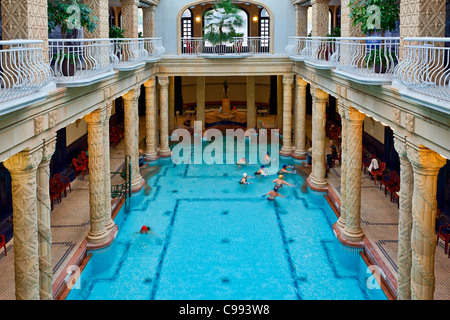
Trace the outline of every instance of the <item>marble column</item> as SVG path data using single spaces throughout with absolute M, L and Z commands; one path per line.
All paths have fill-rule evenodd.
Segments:
M 93 15 L 100 19 L 97 23 L 97 27 L 91 34 L 85 27 L 84 34 L 84 38 L 89 39 L 109 39 L 109 0 L 84 0 L 83 2 L 91 8 L 93 12 Z
M 148 161 L 155 161 L 158 157 L 156 149 L 157 144 L 155 139 L 156 137 L 155 133 L 156 129 L 156 115 L 155 92 L 155 78 L 153 77 L 148 81 L 144 83 L 145 90 L 146 118 L 146 142 L 145 159 Z
M 413 187 L 414 183 L 413 178 L 413 172 L 411 164 L 407 156 L 407 149 L 406 138 L 398 135 L 394 133 L 394 146 L 399 155 L 400 163 L 400 179 L 399 212 L 398 241 L 398 255 L 397 300 L 411 300 L 411 270 L 412 262 L 411 243 L 412 221 L 412 203 Z
M 435 223 L 437 204 L 436 196 L 437 190 L 437 180 L 439 171 L 446 163 L 446 159 L 435 152 L 421 145 L 417 146 L 408 142 L 407 145 L 407 155 L 412 165 L 414 182 L 412 202 L 412 226 L 411 239 L 412 255 L 411 278 L 411 300 L 433 300 L 435 287 L 435 277 L 434 273 L 436 242 Z
M 111 231 L 115 226 L 114 220 L 112 219 L 111 210 L 111 175 L 110 152 L 110 142 L 109 138 L 110 130 L 110 119 L 112 111 L 112 101 L 109 101 L 105 107 L 104 111 L 105 113 L 105 119 L 103 125 L 103 131 L 104 153 L 104 185 L 105 219 L 105 225 L 108 231 Z
M 283 145 L 280 151 L 280 155 L 291 156 L 293 151 L 292 146 L 292 115 L 293 95 L 292 97 L 294 77 L 291 75 L 287 76 L 283 76 Z
M 197 104 L 196 117 L 196 121 L 201 121 L 202 123 L 202 130 L 205 130 L 205 98 L 206 100 L 205 91 L 205 77 L 203 76 L 198 76 L 197 79 L 196 90 Z
M 11 175 L 11 184 L 14 226 L 13 230 L 14 244 L 14 258 L 15 280 L 16 300 L 40 300 L 40 290 L 39 277 L 40 279 L 38 240 L 38 210 L 37 187 L 37 179 L 36 175 L 37 169 L 42 159 L 43 153 L 42 144 L 40 146 L 31 150 L 27 149 L 11 157 L 2 163 L 8 169 Z
M 362 157 L 362 149 L 363 123 L 365 118 L 365 114 L 352 107 L 349 107 L 346 113 L 347 125 L 347 141 L 346 150 L 348 150 L 346 160 L 346 197 L 345 201 L 346 213 L 346 223 L 342 234 L 345 239 L 351 242 L 361 242 L 364 236 L 360 226 L 361 206 L 361 179 Z
M 104 134 L 103 130 L 105 118 L 105 113 L 101 109 L 97 109 L 84 117 L 87 124 L 88 138 L 89 168 L 89 193 L 90 215 L 90 230 L 87 236 L 88 242 L 92 244 L 99 244 L 105 242 L 108 236 L 108 232 L 106 228 L 105 219 L 105 173 Z
M 307 16 L 308 6 L 303 6 L 299 4 L 295 4 L 296 18 L 296 36 L 299 37 L 305 37 L 308 35 L 307 32 L 307 24 L 308 26 Z
M 297 75 L 296 84 L 297 97 L 296 102 L 296 109 L 294 113 L 295 117 L 294 124 L 294 131 L 295 149 L 294 158 L 305 158 L 307 150 L 306 149 L 306 92 L 308 83 L 302 79 Z
M 149 5 L 148 7 L 144 7 L 142 8 L 143 12 L 143 34 L 144 38 L 151 38 L 155 37 L 155 13 L 156 5 Z
M 255 84 L 255 76 L 247 76 L 247 129 L 254 129 L 256 126 L 256 105 Z
M 125 150 L 125 155 L 131 157 L 132 170 L 132 176 L 131 180 L 132 188 L 132 192 L 139 190 L 143 182 L 143 178 L 140 174 L 139 165 L 139 124 L 138 105 L 140 94 L 140 87 L 131 90 L 123 96 L 124 104 Z
M 120 0 L 122 7 L 121 14 L 122 12 L 122 25 L 124 32 L 125 38 L 138 38 L 138 12 L 139 0 Z
M 53 300 L 52 289 L 53 276 L 51 254 L 52 243 L 51 224 L 50 216 L 51 210 L 51 203 L 49 191 L 50 167 L 50 162 L 56 147 L 56 135 L 43 143 L 43 157 L 41 162 L 38 167 L 36 181 L 37 179 L 38 223 L 39 259 L 39 268 L 40 274 L 39 278 L 40 290 L 40 300 Z
M 346 223 L 346 211 L 347 207 L 346 202 L 346 194 L 347 172 L 347 156 L 348 158 L 347 139 L 348 135 L 346 113 L 348 112 L 347 108 L 342 102 L 338 101 L 338 110 L 341 117 L 342 130 L 341 131 L 341 161 L 340 194 L 341 195 L 340 202 L 340 216 L 337 222 L 337 225 L 342 233 L 345 227 Z
M 169 113 L 168 90 L 169 81 L 168 77 L 158 77 L 158 81 L 160 88 L 160 142 L 159 155 L 162 157 L 171 157 L 171 151 L 169 147 L 169 134 L 168 111 Z
M 312 37 L 324 37 L 328 34 L 329 30 L 329 0 L 311 0 L 312 10 Z
M 326 189 L 328 184 L 326 177 L 326 166 L 325 143 L 326 135 L 325 131 L 326 117 L 326 106 L 329 97 L 327 93 L 319 89 L 312 86 L 311 89 L 311 93 L 313 97 L 312 124 L 312 170 L 308 179 L 311 186 L 316 189 Z

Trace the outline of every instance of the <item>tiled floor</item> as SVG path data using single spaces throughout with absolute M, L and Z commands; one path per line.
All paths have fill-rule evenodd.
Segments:
M 368 239 L 391 272 L 396 278 L 398 273 L 397 269 L 398 229 L 398 223 L 399 213 L 397 203 L 391 203 L 389 194 L 385 198 L 384 189 L 380 190 L 379 181 L 376 186 L 369 178 L 368 174 L 362 173 L 362 177 L 361 182 L 362 186 L 361 203 L 361 228 Z M 436 248 L 435 265 L 435 275 L 436 279 L 435 296 L 436 300 L 450 300 L 450 281 L 449 272 L 450 260 L 444 252 L 444 247 L 441 240 L 440 246 Z M 331 170 L 328 179 L 329 183 L 340 197 L 340 167 L 338 166 Z

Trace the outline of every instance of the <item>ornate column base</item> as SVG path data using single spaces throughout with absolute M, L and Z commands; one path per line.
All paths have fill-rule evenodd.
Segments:
M 311 176 L 306 179 L 308 185 L 312 190 L 322 192 L 327 192 L 328 190 L 328 183 L 326 179 L 323 181 L 319 181 L 315 179 Z
M 171 148 L 166 148 L 168 149 L 160 149 L 159 152 L 159 157 L 165 158 L 170 157 L 171 157 L 172 153 L 173 152 L 169 149 Z
M 118 227 L 119 226 L 115 225 L 114 226 L 111 230 L 108 235 L 102 242 L 94 243 L 90 242 L 89 238 L 88 240 L 87 238 L 88 242 L 86 246 L 86 250 L 93 251 L 93 250 L 97 250 L 105 248 L 112 244 L 112 243 L 116 237 L 118 232 Z
M 157 152 L 152 152 L 150 153 L 145 153 L 144 157 L 144 161 L 154 161 L 158 160 L 159 156 L 158 156 Z
M 300 160 L 304 160 L 306 159 L 306 155 L 307 151 L 297 150 L 295 150 L 295 151 L 292 155 L 293 158 L 296 159 Z
M 141 191 L 145 184 L 145 180 L 139 175 L 136 180 L 132 182 L 132 188 L 131 192 L 134 193 Z
M 281 149 L 279 154 L 281 155 L 279 156 L 291 157 L 293 155 L 293 151 L 291 147 L 285 148 L 286 147 L 282 147 L 282 149 Z
M 361 242 L 364 238 L 364 234 L 361 230 L 355 231 L 347 229 L 349 228 L 344 228 L 344 231 L 343 229 L 342 234 L 343 238 L 349 242 L 353 243 L 357 243 Z
M 356 248 L 364 248 L 365 246 L 364 242 L 363 242 L 361 238 L 361 241 L 350 241 L 346 239 L 343 235 L 343 231 L 342 230 L 338 225 L 338 223 L 335 223 L 333 226 L 333 230 L 337 239 L 344 245 L 349 247 Z
M 105 227 L 105 229 L 101 231 L 92 232 L 94 231 L 89 231 L 89 232 L 86 237 L 89 244 L 93 245 L 97 245 L 105 242 L 108 237 L 109 234 Z

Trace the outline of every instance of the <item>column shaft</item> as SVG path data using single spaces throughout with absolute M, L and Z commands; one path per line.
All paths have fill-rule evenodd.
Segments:
M 346 222 L 343 235 L 348 241 L 357 242 L 361 241 L 364 236 L 360 226 L 361 206 L 361 179 L 362 157 L 362 125 L 366 115 L 351 107 L 350 106 L 346 116 L 348 120 L 347 125 L 347 150 L 346 175 L 346 197 L 345 201 L 346 211 Z
M 145 153 L 146 160 L 152 161 L 157 159 L 156 142 L 155 138 L 156 126 L 156 116 L 155 93 L 155 78 L 152 78 L 144 84 L 145 89 L 146 117 L 146 149 Z
M 329 0 L 311 0 L 312 10 L 312 37 L 324 37 L 328 34 L 329 30 Z
M 440 155 L 425 147 L 421 146 L 418 147 L 408 143 L 407 148 L 408 157 L 413 167 L 414 185 L 412 201 L 412 217 L 413 223 L 411 235 L 412 256 L 411 277 L 411 300 L 433 300 L 434 296 L 435 284 L 434 266 L 436 245 L 435 223 L 437 204 L 436 196 L 437 188 L 437 179 L 440 169 L 445 165 L 446 161 Z
M 97 39 L 109 39 L 109 0 L 84 0 L 84 3 L 88 5 L 93 11 L 93 15 L 100 19 L 97 23 L 97 27 L 91 34 L 85 27 L 84 34 L 84 38 Z
M 280 154 L 288 156 L 292 154 L 292 112 L 293 98 L 292 94 L 293 88 L 293 82 L 294 80 L 293 76 L 283 76 L 283 146 L 280 152 Z
M 159 77 L 158 80 L 160 87 L 160 147 L 159 154 L 163 157 L 167 157 L 171 156 L 171 151 L 169 147 L 169 131 L 168 114 L 169 110 L 168 93 L 168 86 L 169 82 L 168 77 Z
M 124 30 L 124 34 L 125 38 L 138 38 L 138 12 L 139 0 L 120 0 L 122 7 L 122 27 Z
M 105 115 L 106 117 L 104 121 L 103 128 L 104 155 L 104 191 L 105 213 L 105 225 L 108 231 L 113 229 L 115 225 L 111 215 L 111 179 L 110 148 L 110 143 L 109 139 L 110 127 L 110 120 L 112 108 L 112 102 L 108 102 L 108 103 L 105 109 Z
M 296 14 L 296 36 L 299 37 L 305 37 L 308 35 L 307 32 L 307 16 L 308 6 L 301 6 L 300 4 L 296 4 L 295 6 Z
M 155 17 L 155 13 L 156 5 L 149 5 L 149 7 L 146 7 L 142 8 L 143 12 L 143 34 L 144 38 L 151 38 L 155 37 L 155 22 L 154 24 Z
M 337 222 L 337 224 L 340 230 L 342 234 L 346 224 L 346 211 L 347 207 L 346 202 L 346 198 L 347 168 L 347 159 L 348 155 L 347 140 L 348 133 L 346 116 L 347 110 L 346 106 L 342 103 L 338 101 L 338 108 L 341 119 L 342 128 L 341 135 L 341 175 L 340 179 L 341 185 L 340 192 L 341 196 L 340 201 L 340 216 Z
M 306 154 L 306 98 L 307 82 L 297 76 L 296 86 L 297 90 L 297 95 L 295 117 L 294 123 L 295 151 L 294 157 L 299 158 L 304 158 Z
M 312 170 L 309 179 L 310 184 L 315 188 L 320 189 L 324 189 L 327 187 L 325 153 L 325 140 L 326 136 L 325 132 L 326 114 L 326 104 L 328 100 L 328 94 L 321 90 L 313 87 L 311 87 L 311 92 L 313 96 L 312 127 Z
M 41 147 L 31 150 L 28 149 L 13 156 L 4 162 L 5 167 L 10 171 L 11 176 L 14 228 L 13 227 L 14 246 L 15 287 L 17 300 L 40 300 L 39 268 L 38 231 L 37 182 L 36 174 L 37 168 L 42 159 L 43 151 Z
M 100 109 L 98 109 L 85 116 L 85 120 L 87 124 L 88 134 L 89 171 L 89 193 L 90 215 L 91 225 L 87 237 L 89 243 L 96 244 L 104 242 L 107 238 L 108 234 L 105 223 L 105 171 L 104 134 L 103 130 L 105 115 Z

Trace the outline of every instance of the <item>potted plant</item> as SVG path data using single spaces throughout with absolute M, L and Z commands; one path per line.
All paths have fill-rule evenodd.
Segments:
M 114 39 L 121 39 L 125 38 L 124 32 L 126 31 L 122 29 L 122 28 L 114 26 L 111 26 L 109 30 L 109 38 Z M 118 58 L 120 59 L 122 52 L 120 44 L 121 40 L 115 40 L 115 49 L 114 51 Z
M 205 23 L 203 40 L 208 41 L 216 47 L 216 51 L 220 54 L 225 53 L 227 43 L 239 37 L 243 37 L 243 33 L 237 33 L 235 29 L 241 27 L 245 24 L 239 13 L 241 9 L 232 3 L 232 0 L 219 0 L 214 3 L 213 9 L 207 12 L 204 19 Z
M 73 30 L 84 27 L 87 31 L 92 33 L 98 26 L 97 23 L 99 20 L 93 13 L 91 8 L 80 0 L 55 0 L 51 1 L 48 1 L 48 30 L 50 34 L 58 25 L 60 27 L 63 39 L 65 39 L 67 34 L 72 34 Z
M 389 48 L 378 48 L 370 51 L 370 53 L 365 57 L 365 61 L 368 69 L 372 69 L 373 67 L 374 72 L 379 74 L 386 73 L 387 69 L 390 64 L 392 65 L 390 69 L 397 63 L 393 53 Z
M 69 53 L 65 53 L 61 51 L 56 55 L 55 62 L 56 64 L 60 64 L 60 68 L 63 75 L 67 77 L 69 76 L 73 76 L 75 75 L 76 63 L 77 58 L 78 60 L 78 55 Z

